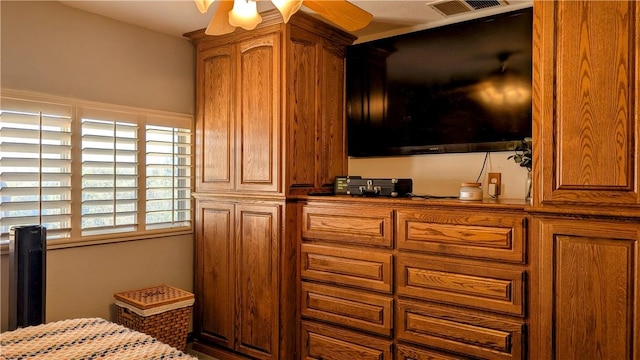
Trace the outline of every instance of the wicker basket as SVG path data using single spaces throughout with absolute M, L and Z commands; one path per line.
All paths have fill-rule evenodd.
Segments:
M 116 300 L 116 323 L 149 335 L 164 343 L 168 344 L 180 350 L 185 351 L 192 306 L 194 302 L 194 294 L 166 285 L 160 285 L 152 287 L 113 294 Z

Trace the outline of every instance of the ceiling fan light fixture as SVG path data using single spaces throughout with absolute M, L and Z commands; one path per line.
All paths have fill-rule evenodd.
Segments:
M 281 14 L 283 18 L 284 23 L 287 23 L 292 15 L 296 13 L 302 6 L 303 0 L 271 0 L 273 4 L 278 10 Z
M 367 26 L 373 20 L 373 15 L 346 0 L 270 0 L 282 15 L 284 23 L 288 22 L 293 14 L 300 10 L 303 3 L 308 8 L 328 21 L 333 23 L 347 31 L 357 31 Z M 219 4 L 205 32 L 206 35 L 223 35 L 233 33 L 238 26 L 246 30 L 253 30 L 263 20 L 257 9 L 256 0 L 194 0 L 200 12 L 204 13 L 215 1 Z
M 229 23 L 233 26 L 237 27 L 241 27 L 246 30 L 252 30 L 262 21 L 262 17 L 258 14 L 256 1 L 250 0 L 234 0 L 233 9 L 229 13 Z

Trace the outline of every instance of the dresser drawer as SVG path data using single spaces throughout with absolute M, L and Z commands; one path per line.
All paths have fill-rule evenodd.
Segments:
M 389 296 L 377 295 L 362 291 L 356 291 L 325 285 L 303 282 L 301 287 L 302 291 L 301 302 L 301 316 L 336 324 L 364 331 L 386 336 L 392 336 L 392 328 L 393 298 Z
M 483 359 L 522 359 L 524 346 L 524 326 L 523 322 L 504 319 L 474 311 L 428 303 L 417 303 L 399 299 L 396 314 L 397 338 L 400 340 Z
M 392 248 L 392 210 L 376 207 L 359 206 L 355 207 L 324 207 L 304 206 L 302 210 L 302 238 L 307 239 L 314 239 L 338 242 L 342 244 L 350 244 Z
M 403 254 L 397 256 L 396 271 L 397 294 L 399 295 L 446 303 L 524 317 L 525 313 L 524 301 L 526 273 L 524 269 L 499 268 L 489 267 L 481 263 L 448 258 L 448 259 L 432 256 L 411 256 Z
M 398 210 L 396 216 L 396 232 L 398 249 L 416 251 L 437 254 L 520 263 L 526 263 L 525 243 L 526 239 L 526 218 L 522 216 L 482 212 L 458 211 L 454 212 L 420 211 Z
M 301 278 L 360 288 L 387 293 L 391 293 L 393 288 L 392 279 L 392 254 L 367 250 L 341 248 L 330 246 L 303 243 L 301 247 Z
M 466 360 L 469 358 L 445 353 L 429 349 L 425 349 L 409 346 L 402 344 L 400 344 L 395 347 L 395 359 L 398 360 Z
M 301 358 L 307 360 L 356 360 L 392 360 L 392 344 L 391 340 L 384 340 L 334 327 L 303 321 L 302 324 L 302 343 L 301 350 L 302 354 Z

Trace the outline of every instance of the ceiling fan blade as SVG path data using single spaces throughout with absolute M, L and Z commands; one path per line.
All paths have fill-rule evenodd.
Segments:
M 373 20 L 373 15 L 362 9 L 352 4 L 345 0 L 334 0 L 330 1 L 322 0 L 304 0 L 303 5 L 314 11 L 323 17 L 348 31 L 355 31 L 365 27 Z
M 302 6 L 303 0 L 272 0 L 273 5 L 278 9 L 282 16 L 285 24 L 287 23 L 292 15 L 296 13 L 300 8 Z
M 206 35 L 223 35 L 235 32 L 236 27 L 232 26 L 228 21 L 229 17 L 229 13 L 232 9 L 234 4 L 233 0 L 220 0 L 218 7 L 215 12 L 205 32 Z
M 216 0 L 194 0 L 199 11 L 204 14 L 205 13 L 206 13 L 211 4 Z

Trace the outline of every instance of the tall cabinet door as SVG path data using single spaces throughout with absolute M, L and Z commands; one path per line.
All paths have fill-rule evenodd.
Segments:
M 332 188 L 335 177 L 347 174 L 347 157 L 344 104 L 345 100 L 344 82 L 345 66 L 345 48 L 328 42 L 322 41 L 321 64 L 322 77 L 321 100 L 319 109 L 321 113 L 320 142 L 316 151 L 320 165 L 316 180 L 319 187 Z
M 534 172 L 538 176 L 534 180 L 535 205 L 550 205 L 576 202 L 591 204 L 620 204 L 635 205 L 640 203 L 638 140 L 640 115 L 640 76 L 639 72 L 640 32 L 640 1 L 535 1 L 534 8 Z
M 239 203 L 236 211 L 237 221 L 237 235 L 235 243 L 235 266 L 237 335 L 237 342 L 236 349 L 244 354 L 260 359 L 278 359 L 279 323 L 278 303 L 279 299 L 279 266 L 281 205 L 258 205 Z
M 276 192 L 281 192 L 280 179 L 280 157 L 281 151 L 280 136 L 281 130 L 280 43 L 280 34 L 271 34 L 261 37 L 248 39 L 239 43 L 237 48 L 236 81 L 236 117 L 238 122 L 236 143 L 238 147 L 237 152 L 237 190 L 245 192 L 259 191 Z
M 235 208 L 233 203 L 198 200 L 196 218 L 199 225 L 196 229 L 195 293 L 197 298 L 195 304 L 194 329 L 199 338 L 215 343 L 228 348 L 232 348 L 235 337 L 234 314 L 235 310 L 234 283 L 234 277 L 235 259 L 234 254 L 235 232 Z
M 288 63 L 287 70 L 287 78 L 292 80 L 287 85 L 286 101 L 287 137 L 287 190 L 289 194 L 305 194 L 310 191 L 332 190 L 335 177 L 347 174 L 347 164 L 344 113 L 344 102 L 345 46 L 332 43 L 317 35 L 303 29 L 294 27 L 290 29 L 287 50 Z
M 533 260 L 531 316 L 539 322 L 531 330 L 530 359 L 640 359 L 640 318 L 639 313 L 640 281 L 639 258 L 640 224 L 609 221 L 584 221 L 571 219 L 533 218 L 533 238 L 540 240 L 532 246 Z
M 198 114 L 196 122 L 196 179 L 196 192 L 225 191 L 232 190 L 235 186 L 235 156 L 234 81 L 233 77 L 234 59 L 232 46 L 222 46 L 198 52 L 198 70 L 197 78 L 198 96 L 197 100 Z
M 197 216 L 200 224 L 196 236 L 196 312 L 194 318 L 194 327 L 199 339 L 214 343 L 258 359 L 274 359 L 278 357 L 279 322 L 280 266 L 280 229 L 282 205 L 257 205 L 249 203 L 198 199 Z

